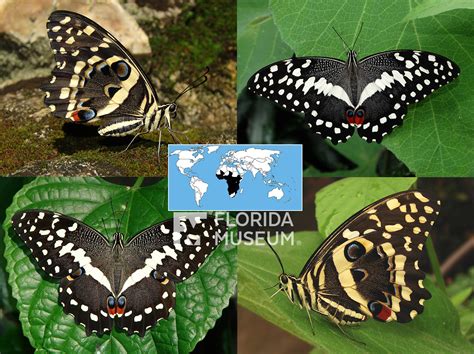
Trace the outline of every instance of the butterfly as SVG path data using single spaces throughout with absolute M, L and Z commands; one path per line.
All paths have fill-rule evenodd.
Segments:
M 416 50 L 396 50 L 381 52 L 358 60 L 356 51 L 349 49 L 346 61 L 327 57 L 296 57 L 276 62 L 257 71 L 249 80 L 247 86 L 250 92 L 268 99 L 291 111 L 303 113 L 307 124 L 312 131 L 330 140 L 333 144 L 344 143 L 352 136 L 356 127 L 358 133 L 366 142 L 379 142 L 396 127 L 402 125 L 409 104 L 418 102 L 440 87 L 454 80 L 460 73 L 460 68 L 451 60 L 438 54 Z
M 151 81 L 139 64 L 128 51 L 112 34 L 90 19 L 77 13 L 66 11 L 54 11 L 47 20 L 47 32 L 56 62 L 50 81 L 40 88 L 46 93 L 44 101 L 55 117 L 64 118 L 81 124 L 100 120 L 99 134 L 105 136 L 123 136 L 135 134 L 134 139 L 139 135 L 159 130 L 159 146 L 161 142 L 161 130 L 166 129 L 175 141 L 179 141 L 171 127 L 171 120 L 177 116 L 177 100 L 188 91 L 204 83 L 207 79 L 206 75 L 208 71 L 185 88 L 172 103 L 161 104 Z
M 51 211 L 35 209 L 17 212 L 12 219 L 13 229 L 31 251 L 32 256 L 43 271 L 51 277 L 59 279 L 59 301 L 65 313 L 70 314 L 74 317 L 75 322 L 84 326 L 87 334 L 95 333 L 99 335 L 112 330 L 113 325 L 130 335 L 135 333 L 141 336 L 159 321 L 168 318 L 170 312 L 175 306 L 176 284 L 185 280 L 194 274 L 226 235 L 227 224 L 209 215 L 206 219 L 181 217 L 177 220 L 170 219 L 144 229 L 125 243 L 123 234 L 115 232 L 112 244 L 99 232 L 75 218 Z
M 284 292 L 292 303 L 297 303 L 307 311 L 312 310 L 326 316 L 337 325 L 354 324 L 370 318 L 383 322 L 396 321 L 403 323 L 411 321 L 419 314 L 423 312 L 425 300 L 432 298 L 429 292 L 423 285 L 424 274 L 419 265 L 419 259 L 430 230 L 439 212 L 440 201 L 432 199 L 424 193 L 417 191 L 405 191 L 388 196 L 375 202 L 353 215 L 335 230 L 310 257 L 298 277 L 285 273 L 282 263 L 278 255 L 269 243 L 270 247 L 277 257 L 282 269 L 279 279 L 279 288 L 277 292 Z

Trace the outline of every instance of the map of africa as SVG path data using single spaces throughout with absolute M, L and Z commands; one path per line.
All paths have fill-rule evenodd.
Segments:
M 169 179 L 169 210 L 301 210 L 302 180 L 302 172 L 301 145 L 169 145 L 168 173 Z

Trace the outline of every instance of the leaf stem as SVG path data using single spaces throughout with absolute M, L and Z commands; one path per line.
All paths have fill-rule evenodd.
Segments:
M 439 288 L 445 293 L 446 293 L 446 286 L 440 269 L 440 265 L 434 246 L 433 242 L 431 237 L 428 237 L 426 244 L 427 251 L 430 262 L 435 276 L 436 282 Z
M 142 177 L 137 177 L 137 179 L 132 187 L 133 190 L 136 190 L 140 188 L 142 183 L 143 183 L 144 179 L 143 175 Z

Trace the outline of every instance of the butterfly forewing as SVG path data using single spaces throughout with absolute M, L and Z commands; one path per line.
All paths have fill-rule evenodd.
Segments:
M 307 283 L 311 283 L 324 307 L 334 308 L 333 316 L 349 323 L 348 315 L 363 320 L 367 315 L 382 321 L 408 322 L 423 311 L 423 302 L 431 297 L 423 285 L 424 273 L 420 270 L 419 259 L 430 229 L 439 213 L 439 202 L 425 194 L 417 191 L 409 191 L 395 194 L 376 202 L 357 213 L 333 232 L 309 260 L 300 274 L 300 278 Z M 338 309 L 337 304 L 343 306 Z
M 99 279 L 103 279 L 97 267 L 111 261 L 111 248 L 108 242 L 100 233 L 74 218 L 45 210 L 29 210 L 16 213 L 12 219 L 12 224 L 15 231 L 28 247 L 41 269 L 51 276 L 57 278 L 63 278 L 81 268 L 91 271 Z
M 179 222 L 171 219 L 146 229 L 133 238 L 127 245 L 124 251 L 128 256 L 130 260 L 138 265 L 146 265 L 158 270 L 162 267 L 164 276 L 169 277 L 175 282 L 183 281 L 193 274 L 223 239 L 226 231 L 226 223 L 208 215 L 208 219 L 202 219 L 199 217 L 190 217 L 192 218 L 181 217 Z
M 158 110 L 158 98 L 149 80 L 137 62 L 121 44 L 108 32 L 96 23 L 82 15 L 65 11 L 56 11 L 50 15 L 47 25 L 48 34 L 56 62 L 56 66 L 52 73 L 52 79 L 41 88 L 46 92 L 45 102 L 56 116 L 78 122 L 86 122 L 100 118 L 102 122 L 99 132 L 102 135 L 124 135 L 133 133 L 144 129 L 144 125 L 148 126 L 150 122 L 145 121 L 145 115 L 152 116 L 151 112 Z

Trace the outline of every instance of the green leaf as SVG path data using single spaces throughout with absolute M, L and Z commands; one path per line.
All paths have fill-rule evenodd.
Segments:
M 377 176 L 376 169 L 378 160 L 383 149 L 384 148 L 377 144 L 368 144 L 357 136 L 354 136 L 344 144 L 340 144 L 334 147 L 337 151 L 357 165 L 356 169 L 346 170 L 340 170 L 332 172 L 321 172 L 313 167 L 305 171 L 305 177 L 336 177 L 367 176 L 365 177 Z
M 451 300 L 454 306 L 458 307 L 459 306 L 470 297 L 473 292 L 473 288 L 472 287 L 468 287 L 468 288 L 462 290 L 456 293 L 450 297 Z
M 168 320 L 161 321 L 142 338 L 136 335 L 129 336 L 115 330 L 109 335 L 87 337 L 82 326 L 76 325 L 72 317 L 64 313 L 62 308 L 58 303 L 58 283 L 41 275 L 28 255 L 26 248 L 12 229 L 10 221 L 14 213 L 20 209 L 43 208 L 60 212 L 77 218 L 92 226 L 110 238 L 117 228 L 117 219 L 122 219 L 121 230 L 129 238 L 148 226 L 173 216 L 167 209 L 167 179 L 147 187 L 134 186 L 130 187 L 115 185 L 98 178 L 39 178 L 22 188 L 16 195 L 6 214 L 6 219 L 3 226 L 6 234 L 5 241 L 5 255 L 9 280 L 13 295 L 16 299 L 24 334 L 38 351 L 101 352 L 141 352 L 154 353 L 158 352 L 185 353 L 190 352 L 213 326 L 233 294 L 236 281 L 235 271 L 236 247 L 223 243 L 218 247 L 194 276 L 177 286 L 176 306 Z M 115 218 L 111 211 L 112 203 L 116 212 Z
M 248 80 L 252 74 L 262 67 L 272 62 L 282 58 L 291 56 L 293 52 L 281 39 L 278 30 L 274 25 L 272 15 L 268 8 L 268 0 L 239 0 L 238 8 L 237 46 L 238 71 L 237 90 L 238 94 L 245 87 Z
M 319 230 L 323 235 L 327 236 L 352 215 L 373 202 L 384 197 L 397 192 L 407 190 L 416 182 L 416 178 L 347 178 L 333 183 L 316 193 L 316 217 L 318 224 Z
M 474 104 L 474 90 L 471 84 L 474 80 L 474 57 L 471 37 L 464 33 L 471 33 L 474 28 L 474 14 L 470 11 L 456 10 L 430 18 L 405 22 L 404 18 L 410 10 L 412 3 L 408 0 L 394 2 L 390 0 L 348 1 L 281 1 L 271 0 L 269 5 L 274 23 L 280 34 L 282 40 L 300 56 L 326 56 L 346 59 L 346 54 L 342 43 L 331 27 L 335 26 L 349 44 L 353 42 L 362 22 L 366 23 L 357 43 L 360 57 L 387 50 L 402 48 L 418 49 L 435 52 L 450 58 L 462 68 L 459 79 L 434 93 L 428 98 L 417 104 L 411 105 L 402 127 L 397 128 L 383 140 L 383 144 L 415 174 L 421 176 L 467 176 L 474 175 L 474 149 L 474 121 L 471 116 L 471 108 Z M 239 53 L 238 61 L 248 68 L 243 74 L 242 82 L 259 67 L 248 67 L 247 62 L 256 55 L 249 56 L 249 47 L 245 52 Z M 263 53 L 260 59 L 260 68 L 271 63 L 275 58 L 269 58 Z M 255 43 L 242 43 L 243 39 L 239 37 L 239 44 L 256 48 Z M 282 55 L 278 59 L 286 59 L 289 55 Z M 340 146 L 336 146 L 337 151 L 342 151 Z
M 331 352 L 411 352 L 415 353 L 430 352 L 471 352 L 474 348 L 462 337 L 459 327 L 459 318 L 449 299 L 428 280 L 424 283 L 433 296 L 426 304 L 424 313 L 408 324 L 392 323 L 381 323 L 370 319 L 358 326 L 343 326 L 344 333 L 326 318 L 313 312 L 311 314 L 315 334 L 313 335 L 306 311 L 291 303 L 285 295 L 281 293 L 270 299 L 270 295 L 278 288 L 263 290 L 277 282 L 280 268 L 274 256 L 266 245 L 257 246 L 239 245 L 239 256 L 238 275 L 239 289 L 238 300 L 240 304 L 281 328 L 324 351 Z M 298 274 L 309 257 L 324 239 L 321 234 L 314 232 L 297 232 L 295 236 L 296 244 L 290 247 L 288 244 L 275 246 L 285 266 L 285 271 L 291 274 Z M 352 339 L 366 343 L 361 345 Z
M 474 9 L 474 2 L 471 0 L 424 0 L 412 9 L 409 13 L 405 18 L 406 21 L 412 20 L 425 17 L 433 16 L 449 11 L 460 9 Z
M 460 332 L 459 318 L 449 298 L 428 279 L 425 284 L 433 297 L 425 303 L 425 311 L 408 324 L 393 323 L 381 323 L 370 319 L 358 326 L 344 326 L 342 331 L 325 317 L 311 311 L 311 316 L 315 334 L 313 334 L 306 311 L 291 303 L 283 292 L 270 297 L 278 288 L 264 290 L 277 282 L 281 270 L 275 256 L 263 242 L 259 244 L 239 246 L 239 266 L 238 270 L 239 292 L 238 300 L 240 304 L 278 326 L 316 347 L 315 352 L 417 352 L 472 352 L 474 347 L 467 342 Z M 329 209 L 317 211 L 318 223 L 326 235 L 347 218 L 373 201 L 388 194 L 409 188 L 417 180 L 413 178 L 397 179 L 363 179 L 349 178 L 334 183 L 318 192 L 316 197 L 317 209 Z M 325 238 L 320 232 L 295 232 L 293 241 L 279 242 L 272 241 L 277 252 L 281 258 L 287 273 L 298 275 L 309 258 Z
M 474 287 L 474 267 L 470 267 L 465 273 L 458 274 L 452 283 L 447 288 L 447 292 L 455 306 L 456 306 L 459 313 L 461 325 L 461 331 L 470 342 L 474 344 L 474 299 L 472 290 Z

